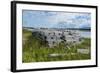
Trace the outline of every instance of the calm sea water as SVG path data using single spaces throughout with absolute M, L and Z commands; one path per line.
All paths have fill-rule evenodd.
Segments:
M 79 31 L 80 35 L 85 38 L 91 38 L 91 31 Z

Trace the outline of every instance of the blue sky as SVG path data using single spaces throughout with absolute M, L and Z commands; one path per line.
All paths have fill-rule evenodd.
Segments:
M 42 28 L 82 28 L 85 27 L 83 28 L 87 27 L 91 27 L 91 14 L 89 13 L 83 13 L 69 12 L 63 12 L 49 11 L 37 11 L 27 10 L 23 10 L 23 15 L 22 13 L 23 19 L 22 23 L 23 21 L 23 26 L 26 27 Z

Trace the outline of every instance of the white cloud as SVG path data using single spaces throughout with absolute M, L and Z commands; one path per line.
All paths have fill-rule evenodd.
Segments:
M 57 23 L 59 28 L 60 23 L 59 25 L 58 23 L 63 22 L 66 22 L 66 26 L 70 25 L 72 25 L 73 28 L 73 26 L 77 28 L 83 26 L 84 25 L 90 27 L 90 23 L 91 25 L 90 21 L 91 23 L 90 16 L 88 13 L 83 13 L 85 14 L 81 13 L 67 13 L 59 12 L 58 14 L 51 17 L 48 21 L 50 24 L 50 22 L 53 23 L 52 27 L 55 26 L 56 24 L 57 27 Z M 65 23 L 64 24 L 64 25 L 61 26 L 65 26 L 65 24 Z M 78 17 L 78 18 L 77 19 L 77 17 Z M 54 25 L 54 24 L 55 24 L 55 25 Z

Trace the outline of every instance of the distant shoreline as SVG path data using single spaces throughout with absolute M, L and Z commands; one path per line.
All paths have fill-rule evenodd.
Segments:
M 89 28 L 38 28 L 28 27 L 24 27 L 22 28 L 33 29 L 52 29 L 63 30 L 67 30 L 65 29 L 70 30 L 82 30 L 87 31 L 91 31 L 91 29 Z

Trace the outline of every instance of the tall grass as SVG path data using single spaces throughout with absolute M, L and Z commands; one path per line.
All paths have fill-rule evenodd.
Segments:
M 31 31 L 23 30 L 23 38 L 27 40 L 22 41 L 26 43 L 24 44 L 23 45 L 22 56 L 22 60 L 24 63 L 35 62 L 42 62 L 53 61 L 57 61 L 72 60 L 84 60 L 89 59 L 91 58 L 90 53 L 88 54 L 82 54 L 77 52 L 77 49 L 83 48 L 86 49 L 90 49 L 91 44 L 90 44 L 91 42 L 89 38 L 87 38 L 83 39 L 82 43 L 76 44 L 72 45 L 74 44 L 67 44 L 63 43 L 57 44 L 57 46 L 50 48 L 49 49 L 48 44 L 43 41 L 44 40 L 38 39 L 38 37 L 33 36 Z M 50 54 L 63 54 L 60 56 L 56 56 L 54 57 L 50 56 Z M 25 36 L 26 35 L 28 36 Z

